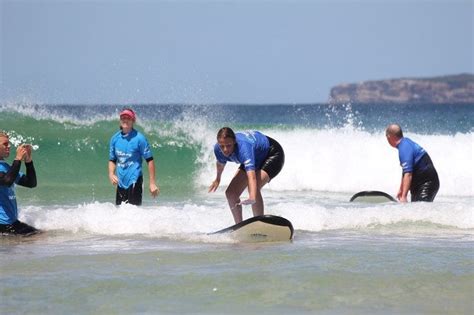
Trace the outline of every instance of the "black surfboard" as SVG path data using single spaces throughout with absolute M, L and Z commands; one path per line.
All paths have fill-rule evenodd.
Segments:
M 294 231 L 293 227 L 290 221 L 282 217 L 271 215 L 263 215 L 250 218 L 232 226 L 215 232 L 210 234 L 220 234 L 229 233 L 235 239 L 244 242 L 271 242 L 288 241 L 292 239 Z
M 354 202 L 375 203 L 394 202 L 398 201 L 390 195 L 384 192 L 380 191 L 362 191 L 355 194 L 351 197 L 350 202 Z

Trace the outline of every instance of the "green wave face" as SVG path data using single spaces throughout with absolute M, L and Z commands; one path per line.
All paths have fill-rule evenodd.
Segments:
M 96 200 L 101 201 L 113 200 L 115 188 L 108 181 L 108 154 L 110 137 L 118 130 L 116 121 L 99 121 L 89 125 L 57 122 L 53 120 L 40 120 L 19 114 L 3 113 L 0 122 L 1 128 L 9 132 L 13 145 L 25 142 L 33 144 L 35 149 L 33 156 L 39 183 L 37 188 L 26 191 L 22 188 L 18 188 L 17 192 L 21 200 L 40 202 L 47 199 L 49 203 L 58 203 Z M 196 142 L 181 131 L 176 130 L 176 126 L 170 124 L 166 126 L 162 125 L 152 128 L 137 125 L 136 129 L 144 133 L 152 147 L 155 162 L 157 177 L 162 191 L 171 196 L 179 196 L 188 194 L 194 191 L 193 177 L 200 164 L 199 155 L 203 149 L 201 144 Z M 143 165 L 145 180 L 145 191 L 148 184 L 148 171 L 144 160 Z M 11 162 L 14 158 L 15 150 L 13 149 L 7 161 Z M 145 129 L 151 129 L 148 133 Z
M 365 155 L 353 154 L 361 149 L 359 143 L 364 143 L 366 152 L 378 154 L 383 150 L 390 150 L 384 140 L 385 127 L 391 122 L 398 122 L 404 126 L 407 134 L 423 138 L 422 142 L 437 159 L 435 163 L 440 170 L 449 168 L 452 185 L 443 185 L 443 193 L 463 195 L 470 194 L 463 163 L 453 169 L 451 160 L 463 161 L 468 160 L 468 150 L 474 125 L 474 106 L 467 105 L 358 105 L 335 106 L 317 104 L 313 105 L 211 105 L 206 106 L 172 105 L 139 105 L 134 107 L 138 117 L 136 129 L 144 133 L 152 147 L 161 193 L 160 199 L 181 200 L 204 193 L 214 174 L 214 164 L 213 147 L 217 131 L 224 126 L 232 127 L 236 131 L 248 129 L 260 130 L 274 137 L 284 146 L 288 158 L 284 170 L 272 187 L 277 190 L 302 190 L 357 191 L 386 184 L 386 190 L 390 189 L 386 174 L 398 171 L 395 162 L 383 172 L 378 172 L 366 177 L 363 168 L 350 168 L 351 178 L 357 178 L 357 183 L 337 180 L 349 172 L 340 166 L 351 160 L 356 166 L 365 163 Z M 38 187 L 34 189 L 17 188 L 18 201 L 25 204 L 52 204 L 114 201 L 115 189 L 108 181 L 108 149 L 111 136 L 118 131 L 118 114 L 122 107 L 109 105 L 92 106 L 82 105 L 0 105 L 0 129 L 10 132 L 12 144 L 31 143 L 36 149 L 33 154 L 38 176 Z M 451 152 L 451 159 L 445 159 L 443 154 L 436 152 L 444 148 L 444 143 L 458 143 L 457 149 Z M 387 151 L 384 157 L 370 163 L 369 168 L 384 169 L 382 160 L 395 155 L 396 151 Z M 148 177 L 147 169 L 144 164 L 145 203 L 150 200 L 147 193 Z M 15 153 L 13 149 L 8 161 L 13 161 Z M 323 177 L 329 169 L 332 175 Z M 337 153 L 343 149 L 349 153 Z M 300 171 L 305 164 L 305 172 Z

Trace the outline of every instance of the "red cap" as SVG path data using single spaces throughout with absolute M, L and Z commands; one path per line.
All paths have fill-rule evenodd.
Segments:
M 120 117 L 124 116 L 128 116 L 130 118 L 134 121 L 136 120 L 136 117 L 134 112 L 132 111 L 134 110 L 129 109 L 125 109 L 120 112 Z

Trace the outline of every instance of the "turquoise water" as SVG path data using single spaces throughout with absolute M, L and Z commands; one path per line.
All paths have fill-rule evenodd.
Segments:
M 244 313 L 299 314 L 400 314 L 473 314 L 474 270 L 473 244 L 474 226 L 473 149 L 474 105 L 352 105 L 338 106 L 316 105 L 230 105 L 220 106 L 142 105 L 135 108 L 139 118 L 137 128 L 145 133 L 153 148 L 161 194 L 157 200 L 145 195 L 143 207 L 113 206 L 114 188 L 107 180 L 108 141 L 117 128 L 119 106 L 0 105 L 0 129 L 8 130 L 14 143 L 28 142 L 35 146 L 34 157 L 39 186 L 35 189 L 17 188 L 21 220 L 47 231 L 38 237 L 22 239 L 8 237 L 0 239 L 1 312 L 16 314 L 31 313 L 147 313 L 240 314 Z M 231 225 L 232 221 L 223 193 L 237 166 L 227 165 L 219 191 L 211 195 L 206 190 L 215 175 L 212 147 L 217 130 L 225 124 L 236 129 L 258 129 L 278 140 L 286 151 L 286 166 L 263 192 L 267 213 L 283 216 L 293 223 L 295 234 L 294 242 L 271 244 L 240 244 L 225 236 L 210 236 L 206 234 Z M 357 204 L 347 202 L 353 194 L 362 190 L 383 190 L 394 196 L 398 188 L 400 175 L 397 151 L 387 145 L 383 130 L 389 122 L 401 122 L 406 135 L 422 145 L 430 154 L 440 175 L 441 187 L 435 203 L 393 204 Z M 251 209 L 245 208 L 244 217 L 251 216 Z
M 380 160 L 390 158 L 396 163 L 396 152 L 386 145 L 383 133 L 386 125 L 393 121 L 402 123 L 406 132 L 416 140 L 420 139 L 432 155 L 440 154 L 437 163 L 452 170 L 451 159 L 442 160 L 445 143 L 455 142 L 460 146 L 472 145 L 473 106 L 467 105 L 430 106 L 426 105 L 374 105 L 330 106 L 326 105 L 218 106 L 141 105 L 136 108 L 139 116 L 137 129 L 145 133 L 154 150 L 159 182 L 166 193 L 163 197 L 183 197 L 202 189 L 211 179 L 214 159 L 211 149 L 218 129 L 226 124 L 236 129 L 259 129 L 276 138 L 286 146 L 290 165 L 285 168 L 298 173 L 299 178 L 289 178 L 278 181 L 278 186 L 299 181 L 306 182 L 294 186 L 289 190 L 321 190 L 355 192 L 363 186 L 390 184 L 383 187 L 392 193 L 396 187 L 377 173 L 365 183 L 359 183 L 345 187 L 337 180 L 340 175 L 349 172 L 359 181 L 366 176 L 349 164 L 364 165 L 373 169 L 383 167 L 385 172 L 398 173 L 392 162 L 385 166 Z M 117 114 L 121 107 L 113 106 L 32 106 L 2 105 L 1 109 L 0 128 L 10 131 L 14 142 L 32 142 L 37 149 L 34 156 L 41 185 L 36 189 L 25 194 L 18 190 L 22 200 L 30 199 L 35 202 L 57 204 L 110 200 L 114 190 L 104 178 L 107 174 L 108 145 L 111 135 L 118 129 Z M 455 170 L 452 180 L 461 180 L 471 185 L 472 171 L 465 176 L 462 162 Z M 472 151 L 460 149 L 453 152 L 455 159 L 467 163 L 472 160 Z M 329 166 L 304 174 L 302 165 L 308 165 L 322 162 Z M 447 188 L 450 194 L 459 193 L 459 188 L 443 186 L 441 193 Z M 468 196 L 473 190 L 465 184 L 461 193 Z M 360 152 L 362 145 L 366 146 L 370 161 Z M 317 148 L 309 148 L 313 143 L 318 144 Z
M 127 314 L 132 313 L 249 314 L 311 314 L 315 313 L 334 314 L 471 314 L 473 309 L 472 295 L 474 283 L 472 241 L 471 235 L 445 237 L 434 235 L 404 234 L 354 231 L 342 233 L 338 231 L 314 233 L 299 231 L 293 243 L 277 244 L 232 244 L 173 241 L 156 238 L 141 240 L 134 237 L 102 237 L 79 234 L 64 236 L 54 235 L 26 243 L 2 244 L 2 257 L 9 256 L 8 262 L 2 258 L 2 310 L 6 313 L 64 314 L 109 313 Z

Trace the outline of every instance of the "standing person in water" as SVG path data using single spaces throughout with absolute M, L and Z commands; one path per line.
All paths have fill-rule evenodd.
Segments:
M 388 143 L 393 147 L 398 149 L 400 164 L 402 168 L 402 177 L 397 197 L 402 202 L 407 202 L 407 195 L 409 190 L 411 194 L 411 201 L 423 201 L 432 202 L 437 194 L 439 187 L 439 180 L 437 172 L 429 155 L 422 147 L 408 138 L 404 137 L 401 127 L 397 124 L 390 124 L 386 130 L 386 135 Z
M 117 185 L 116 194 L 116 205 L 120 205 L 123 202 L 135 205 L 141 205 L 142 201 L 142 187 L 143 183 L 142 166 L 142 159 L 145 159 L 148 166 L 149 176 L 149 190 L 152 197 L 157 197 L 160 191 L 155 179 L 155 166 L 151 150 L 146 138 L 140 132 L 136 131 L 133 127 L 136 120 L 136 114 L 132 109 L 126 108 L 120 112 L 120 130 L 112 136 L 110 143 L 108 168 L 110 181 L 113 185 Z
M 217 176 L 209 188 L 209 192 L 215 192 L 220 183 L 222 173 L 227 162 L 230 161 L 240 164 L 238 171 L 234 176 L 226 190 L 226 197 L 234 219 L 235 223 L 242 222 L 242 205 L 247 204 L 252 204 L 253 216 L 264 215 L 264 205 L 261 193 L 262 187 L 273 179 L 281 170 L 284 164 L 285 157 L 284 152 L 280 144 L 273 139 L 257 131 L 238 132 L 234 133 L 230 127 L 225 127 L 220 129 L 217 135 L 217 142 L 214 147 L 214 152 L 217 160 L 216 165 Z M 241 202 L 240 197 L 247 186 L 250 198 Z
M 32 235 L 41 231 L 18 220 L 18 211 L 15 190 L 15 184 L 31 188 L 36 187 L 37 183 L 35 170 L 32 159 L 32 149 L 31 145 L 25 144 L 18 146 L 15 158 L 11 166 L 4 159 L 10 156 L 10 144 L 8 134 L 0 131 L 0 234 L 27 235 Z M 26 168 L 26 174 L 20 173 L 21 162 L 24 161 Z

